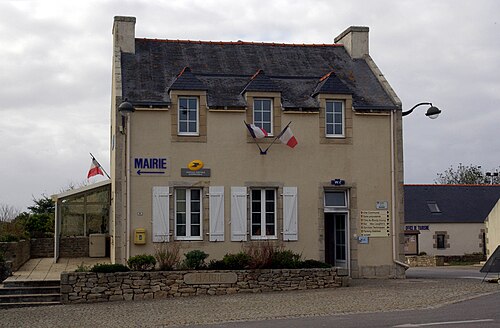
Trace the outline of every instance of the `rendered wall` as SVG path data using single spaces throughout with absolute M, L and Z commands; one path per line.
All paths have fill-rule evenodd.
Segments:
M 488 216 L 485 222 L 487 243 L 486 241 L 487 253 L 488 258 L 496 249 L 500 244 L 500 201 L 498 201 Z

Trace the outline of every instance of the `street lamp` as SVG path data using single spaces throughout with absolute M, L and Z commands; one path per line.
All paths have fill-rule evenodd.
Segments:
M 130 243 L 131 219 L 130 206 L 131 202 L 130 198 L 130 189 L 131 191 L 130 182 L 130 166 L 131 168 L 130 159 L 131 150 L 130 139 L 131 132 L 130 129 L 130 114 L 135 111 L 135 107 L 129 102 L 125 99 L 126 100 L 119 105 L 118 110 L 122 116 L 122 120 L 121 133 L 124 134 L 126 133 L 125 144 L 125 152 L 126 170 L 125 174 L 126 184 L 126 235 L 127 233 L 126 242 L 126 261 L 130 256 Z M 125 124 L 125 120 L 127 125 L 124 133 Z
M 402 112 L 402 116 L 406 116 L 412 113 L 414 109 L 420 106 L 424 105 L 428 105 L 430 106 L 427 111 L 425 115 L 432 119 L 436 119 L 442 111 L 438 109 L 438 108 L 432 105 L 432 103 L 426 102 L 422 102 L 412 107 L 410 110 Z

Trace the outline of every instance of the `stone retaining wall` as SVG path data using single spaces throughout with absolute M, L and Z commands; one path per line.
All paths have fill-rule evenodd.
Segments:
M 334 268 L 326 269 L 277 269 L 255 270 L 221 271 L 167 271 L 145 272 L 105 273 L 74 272 L 61 274 L 61 299 L 63 303 L 76 303 L 152 299 L 204 295 L 219 295 L 241 293 L 257 293 L 264 292 L 329 288 L 348 286 L 350 279 L 347 275 L 347 270 Z
M 51 238 L 33 238 L 30 240 L 31 248 L 31 258 L 47 258 L 54 257 L 54 239 L 53 237 Z
M 426 267 L 443 266 L 444 264 L 444 257 L 442 256 L 430 256 L 424 255 L 426 256 L 406 256 L 406 260 L 407 264 L 411 267 Z
M 22 240 L 18 242 L 0 242 L 0 250 L 4 255 L 5 259 L 12 262 L 12 268 L 11 266 L 12 271 L 16 271 L 18 269 L 26 262 L 30 259 L 30 240 Z
M 81 236 L 74 237 L 60 237 L 59 254 L 59 258 L 72 258 L 85 257 L 89 257 L 89 237 Z

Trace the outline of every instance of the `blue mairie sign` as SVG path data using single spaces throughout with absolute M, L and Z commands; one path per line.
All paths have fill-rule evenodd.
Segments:
M 142 175 L 146 176 L 157 175 L 163 175 L 167 174 L 168 165 L 167 164 L 167 157 L 137 157 L 133 159 L 134 171 L 137 175 L 141 176 Z

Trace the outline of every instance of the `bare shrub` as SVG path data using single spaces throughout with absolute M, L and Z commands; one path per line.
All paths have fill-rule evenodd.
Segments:
M 174 269 L 179 263 L 180 259 L 180 243 L 168 243 L 164 242 L 155 245 L 155 254 L 154 256 L 159 266 L 159 270 L 164 271 L 170 271 Z
M 274 256 L 276 251 L 282 248 L 278 245 L 276 246 L 268 241 L 263 242 L 251 243 L 249 247 L 244 250 L 245 253 L 249 255 L 250 259 L 249 264 L 249 269 L 256 269 L 271 268 L 273 264 Z

